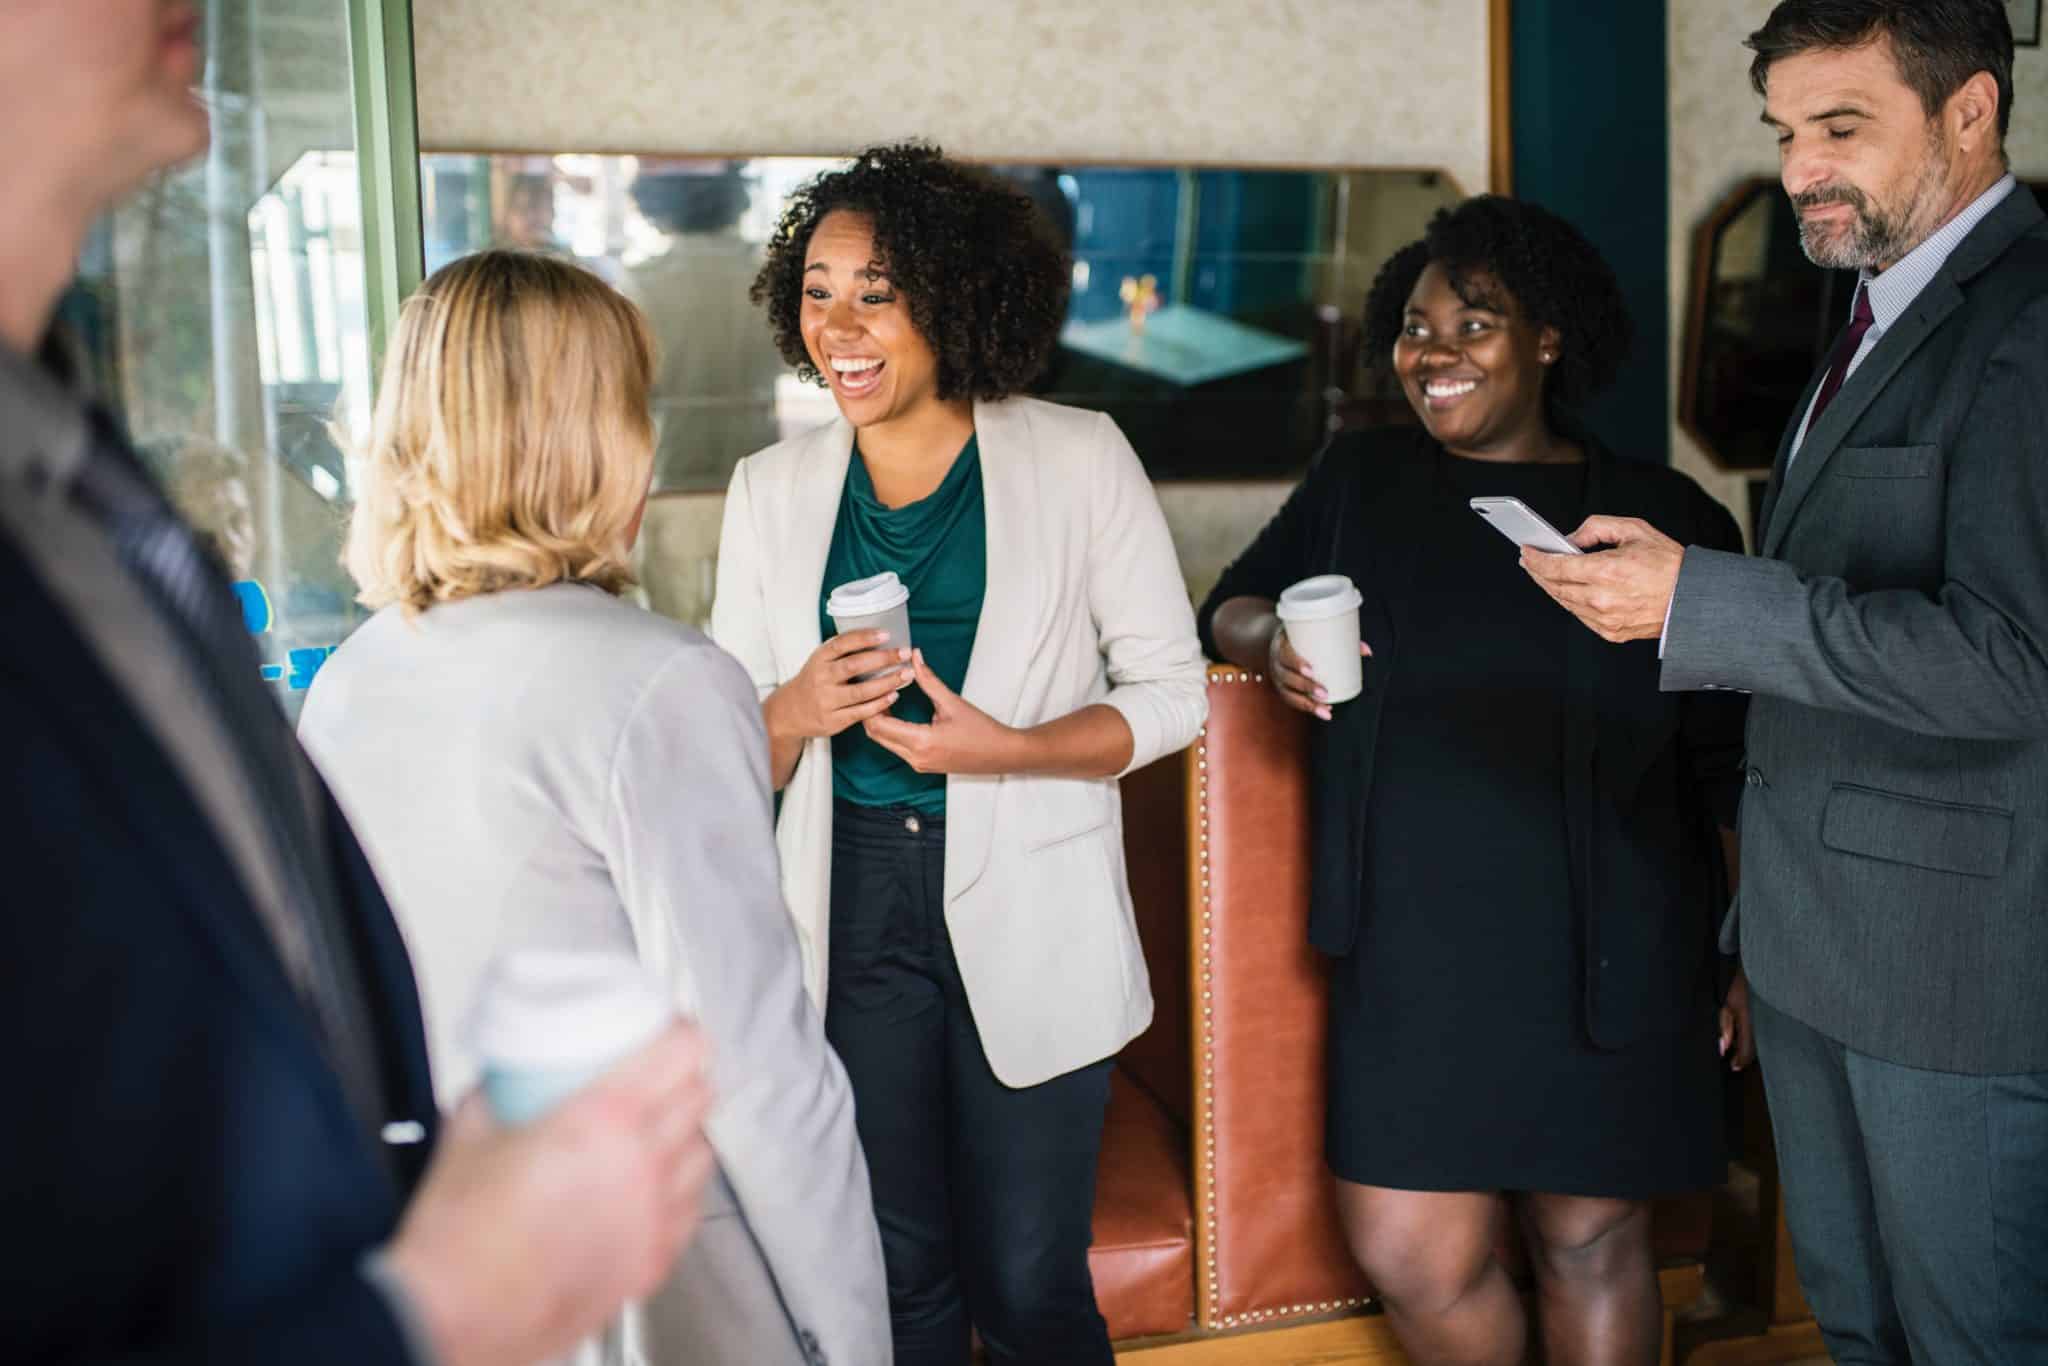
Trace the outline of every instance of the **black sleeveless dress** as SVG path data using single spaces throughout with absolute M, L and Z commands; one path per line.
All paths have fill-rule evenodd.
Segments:
M 1635 1198 L 1710 1185 L 1720 1177 L 1718 1058 L 1710 1014 L 1678 1032 L 1656 1032 L 1617 1052 L 1594 1047 L 1583 1025 L 1584 988 L 1565 834 L 1563 747 L 1566 632 L 1584 630 L 1520 569 L 1515 548 L 1468 508 L 1471 496 L 1515 495 L 1566 533 L 1584 518 L 1586 466 L 1477 462 L 1444 454 L 1429 505 L 1412 523 L 1421 542 L 1400 666 L 1390 677 L 1366 811 L 1365 910 L 1355 951 L 1332 962 L 1327 1157 L 1338 1178 L 1376 1186 L 1424 1190 L 1504 1190 Z

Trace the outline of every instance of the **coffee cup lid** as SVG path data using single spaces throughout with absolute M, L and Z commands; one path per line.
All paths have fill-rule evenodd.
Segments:
M 491 963 L 469 1018 L 469 1032 L 477 1055 L 491 1063 L 532 1067 L 606 1066 L 653 1040 L 675 1013 L 666 995 L 634 957 L 618 952 L 522 950 L 502 954 Z
M 910 593 L 894 571 L 884 571 L 876 575 L 842 584 L 833 590 L 827 601 L 827 612 L 836 618 L 864 617 L 887 611 L 907 602 Z
M 1347 576 L 1340 574 L 1326 574 L 1305 579 L 1284 590 L 1276 607 L 1276 615 L 1284 622 L 1317 620 L 1340 615 L 1357 609 L 1362 604 L 1362 596 Z

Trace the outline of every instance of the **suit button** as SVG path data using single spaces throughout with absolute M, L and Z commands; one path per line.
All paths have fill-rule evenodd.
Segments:
M 1752 768 L 1746 773 L 1746 783 L 1753 788 L 1761 788 L 1764 784 L 1764 779 L 1760 770 Z
M 915 814 L 905 817 L 905 830 L 912 834 L 920 833 L 922 829 L 922 823 Z

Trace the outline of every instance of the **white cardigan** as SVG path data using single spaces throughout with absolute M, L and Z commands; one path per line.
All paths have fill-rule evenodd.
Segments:
M 799 954 L 778 894 L 764 734 L 757 699 L 735 663 L 701 634 L 584 585 L 490 593 L 434 607 L 412 620 L 388 606 L 358 630 L 320 670 L 301 717 L 300 734 L 337 793 L 393 905 L 418 974 L 438 1099 L 448 1106 L 470 1088 L 479 1066 L 461 1027 L 492 955 L 511 946 L 634 952 L 710 1039 L 715 1101 L 706 1128 L 720 1171 L 698 1236 L 667 1282 L 582 1361 L 780 1364 L 805 1357 L 794 1335 L 807 1333 L 833 1363 L 887 1362 L 891 1343 L 882 1255 L 848 1082 L 803 986 Z
M 975 405 L 986 514 L 986 595 L 961 696 L 1004 724 L 1033 727 L 1099 701 L 1120 711 L 1135 740 L 1128 772 L 1190 744 L 1206 716 L 1205 672 L 1189 603 L 1163 514 L 1135 453 L 1107 415 L 1022 398 Z M 953 947 L 991 1069 L 1008 1086 L 1035 1084 L 1115 1053 L 1149 1024 L 1153 1005 L 1123 862 L 1120 803 L 1115 779 L 955 775 L 947 778 L 946 907 Z M 724 517 L 711 634 L 746 666 L 762 698 L 793 677 L 819 645 L 822 579 L 854 440 L 853 428 L 838 420 L 742 460 L 732 477 Z M 832 790 L 831 741 L 816 737 L 806 744 L 784 796 L 777 829 L 785 899 L 797 924 L 808 988 L 822 1008 L 828 947 Z

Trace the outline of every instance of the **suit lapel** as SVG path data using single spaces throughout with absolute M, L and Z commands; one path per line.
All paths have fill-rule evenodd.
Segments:
M 1046 508 L 1038 487 L 1033 434 L 1020 404 L 977 402 L 973 413 L 981 460 L 985 529 L 985 590 L 961 697 L 1003 724 L 1016 724 L 1040 612 L 1040 598 L 1048 575 L 1063 578 L 1069 571 L 1085 574 L 1086 566 L 1045 564 L 1057 541 L 1042 534 Z M 993 837 L 995 797 L 1001 781 L 995 777 L 955 775 L 947 783 L 947 889 L 950 898 L 968 890 L 986 868 Z
M 1776 554 L 1799 507 L 1856 422 L 1903 365 L 1962 301 L 1961 292 L 1945 270 L 1933 279 L 1845 381 L 1828 407 L 1812 424 L 1782 478 L 1777 496 L 1773 501 L 1760 553 L 1768 556 Z
M 104 809 L 119 814 L 135 844 L 147 848 L 169 894 L 163 899 L 191 918 L 264 1022 L 312 1056 L 321 1054 L 307 1006 L 299 997 L 241 879 L 170 758 L 144 726 L 103 665 L 49 599 L 32 571 L 5 540 L 0 538 L 0 576 L 15 587 L 9 603 L 20 648 L 2 666 L 42 696 L 48 727 L 67 736 L 74 750 L 89 758 L 89 770 L 105 793 Z M 335 1073 L 320 1067 L 336 1122 L 353 1131 L 357 1122 Z M 155 906 L 135 907 L 137 915 L 155 914 Z
M 363 850 L 323 780 L 319 783 L 320 831 L 332 859 L 338 886 L 356 938 L 364 988 L 372 997 L 369 1013 L 385 1077 L 390 1116 L 420 1122 L 431 1136 L 438 1117 L 424 1027 L 424 1014 L 411 961 L 396 920 Z M 400 1174 L 402 1190 L 411 1191 L 432 1151 L 429 1143 L 417 1143 L 387 1149 L 386 1156 Z
M 1039 617 L 1040 597 L 1045 569 L 1034 550 L 1049 550 L 1053 542 L 1039 534 L 1045 510 L 1038 494 L 1031 432 L 1026 417 L 1014 404 L 976 403 L 974 417 L 981 458 L 986 534 L 986 588 L 961 696 L 1004 724 L 1014 724 L 1029 666 L 1033 633 L 1027 626 Z
M 822 643 L 820 614 L 823 579 L 854 443 L 854 430 L 842 419 L 836 419 L 810 434 L 787 475 L 790 482 L 787 494 L 788 520 L 784 530 L 773 598 L 778 673 L 783 682 L 794 676 Z
M 1758 530 L 1759 553 L 1768 556 L 1777 554 L 1804 499 L 1853 426 L 1895 374 L 1963 300 L 1961 286 L 1999 259 L 2022 237 L 2043 222 L 2043 212 L 2026 184 L 2017 184 L 1959 244 L 1900 320 L 1886 333 L 1841 388 L 1825 413 L 1813 425 L 1795 456 L 1790 450 L 1791 440 L 1822 377 L 1816 374 L 1791 422 L 1774 469 L 1773 484 L 1760 511 L 1763 523 Z
M 1781 494 L 1799 425 L 1803 419 L 1827 373 L 1824 368 L 1811 377 L 1794 409 L 1794 418 L 1782 433 L 1765 492 L 1758 509 L 1757 521 L 1752 530 L 1752 544 L 1761 552 Z

